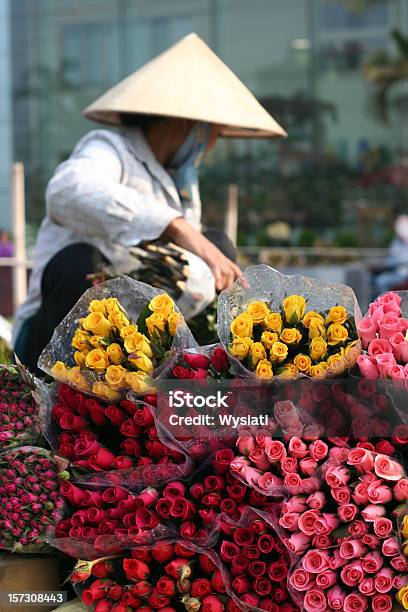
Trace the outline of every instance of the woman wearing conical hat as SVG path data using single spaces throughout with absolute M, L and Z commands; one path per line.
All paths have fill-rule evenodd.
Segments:
M 104 94 L 83 112 L 88 119 L 116 128 L 94 130 L 82 138 L 67 161 L 58 166 L 46 189 L 46 215 L 37 238 L 35 266 L 31 277 L 28 298 L 17 312 L 14 328 L 15 350 L 21 361 L 35 370 L 37 357 L 50 339 L 54 329 L 90 285 L 87 275 L 95 271 L 102 262 L 109 262 L 118 270 L 126 271 L 130 247 L 160 238 L 171 241 L 186 251 L 190 266 L 189 280 L 178 305 L 188 318 L 214 298 L 215 292 L 229 286 L 241 274 L 238 266 L 201 232 L 201 206 L 197 178 L 197 168 L 205 153 L 219 137 L 254 138 L 284 136 L 285 132 L 230 70 L 196 34 L 190 34 Z

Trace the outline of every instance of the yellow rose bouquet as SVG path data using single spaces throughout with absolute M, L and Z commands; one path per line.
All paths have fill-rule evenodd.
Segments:
M 301 375 L 312 377 L 325 377 L 337 375 L 354 364 L 361 350 L 355 323 L 356 303 L 351 299 L 354 295 L 349 288 L 329 283 L 323 283 L 302 277 L 286 277 L 267 266 L 254 266 L 248 269 L 243 279 L 239 279 L 232 288 L 222 293 L 219 299 L 219 330 L 220 338 L 230 355 L 239 361 L 244 370 L 252 372 L 259 378 L 268 380 L 274 377 L 291 378 Z M 269 279 L 270 285 L 264 285 Z M 297 293 L 288 292 L 295 289 Z
M 169 296 L 134 280 L 126 277 L 105 282 L 87 291 L 74 308 L 55 331 L 53 338 L 40 357 L 39 366 L 55 379 L 68 384 L 84 392 L 91 393 L 109 401 L 119 400 L 128 389 L 138 393 L 146 393 L 151 386 L 151 377 L 155 370 L 166 358 L 177 335 L 184 334 L 183 346 L 191 345 L 189 332 L 182 316 Z M 121 284 L 125 284 L 127 291 L 123 291 Z

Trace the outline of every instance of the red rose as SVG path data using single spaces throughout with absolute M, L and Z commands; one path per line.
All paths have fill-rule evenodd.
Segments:
M 232 515 L 236 511 L 237 505 L 235 501 L 227 498 L 221 501 L 220 507 L 220 511 L 227 514 L 228 515 Z
M 207 490 L 208 491 L 221 491 L 224 489 L 225 485 L 225 480 L 220 476 L 213 475 L 209 475 L 204 478 L 203 482 L 204 486 Z
M 221 494 L 216 492 L 215 492 L 204 495 L 201 501 L 202 504 L 209 507 L 218 507 L 220 504 L 222 500 Z
M 214 590 L 218 593 L 222 594 L 226 593 L 226 590 L 225 581 L 221 571 L 217 570 L 216 570 L 212 576 L 211 579 L 211 584 Z
M 238 483 L 237 483 L 227 487 L 227 493 L 230 498 L 238 502 L 242 502 L 246 494 L 247 488 L 244 484 Z
M 250 545 L 252 546 L 247 546 L 245 549 L 245 555 L 251 560 L 255 560 L 259 558 L 260 556 L 260 552 L 257 546 L 255 545 Z
M 183 355 L 183 359 L 186 364 L 192 368 L 197 369 L 203 369 L 208 370 L 210 363 L 210 359 L 206 355 L 200 354 L 186 353 Z
M 191 486 L 190 491 L 190 495 L 194 498 L 192 499 L 200 500 L 203 496 L 205 493 L 205 488 L 203 484 L 201 483 L 196 483 Z
M 185 368 L 181 366 L 177 366 L 173 368 L 172 372 L 172 376 L 177 379 L 190 379 L 192 376 L 192 371 L 189 369 Z
M 265 554 L 269 554 L 273 550 L 275 545 L 275 541 L 273 537 L 269 534 L 264 533 L 260 535 L 257 542 L 258 547 L 261 553 Z
M 63 429 L 67 431 L 75 431 L 75 432 L 79 431 L 88 425 L 88 422 L 83 418 L 79 416 L 76 416 L 71 413 L 64 412 L 59 420 L 59 426 Z
M 198 560 L 199 560 L 199 564 L 201 568 L 205 574 L 209 574 L 213 573 L 216 569 L 216 566 L 209 556 L 205 554 L 200 554 Z
M 192 581 L 191 586 L 190 593 L 191 597 L 195 597 L 200 598 L 205 596 L 211 594 L 212 590 L 211 584 L 209 580 L 205 578 L 199 578 Z
M 158 593 L 162 595 L 171 596 L 175 595 L 176 591 L 176 586 L 174 580 L 167 576 L 162 576 L 158 581 L 156 587 Z
M 105 503 L 113 505 L 113 504 L 117 504 L 122 500 L 127 499 L 129 494 L 126 490 L 120 487 L 110 487 L 104 490 L 102 494 L 102 498 Z
M 105 599 L 104 599 L 97 601 L 97 602 L 94 608 L 94 612 L 110 612 L 112 609 L 114 605 L 114 601 L 109 601 Z
M 221 372 L 226 372 L 229 368 L 229 360 L 228 355 L 221 347 L 216 347 L 213 352 L 211 359 L 211 363 L 214 368 L 215 369 Z
M 397 426 L 396 426 L 392 434 L 392 438 L 393 442 L 399 445 L 403 446 L 408 445 L 408 425 L 406 424 L 401 424 Z
M 197 531 L 197 528 L 195 524 L 191 521 L 184 521 L 180 526 L 179 532 L 182 537 L 187 539 L 192 538 L 194 537 Z
M 118 601 L 122 597 L 124 590 L 122 586 L 118 584 L 114 583 L 107 588 L 106 593 L 109 598 L 115 601 Z
M 85 404 L 86 408 L 91 419 L 97 426 L 102 426 L 106 424 L 106 420 L 105 413 L 106 408 L 93 399 L 86 399 Z
M 270 594 L 272 590 L 272 585 L 270 580 L 266 578 L 261 577 L 257 577 L 254 582 L 253 584 L 253 588 L 256 594 L 262 597 L 262 596 L 266 596 Z
M 230 563 L 240 552 L 239 547 L 235 543 L 224 540 L 221 545 L 220 551 L 220 555 L 221 559 L 227 563 Z
M 58 389 L 58 396 L 59 400 L 67 406 L 75 408 L 76 404 L 76 397 L 77 393 L 73 389 L 67 385 L 61 384 Z
M 150 570 L 147 564 L 141 561 L 134 559 L 128 559 L 124 558 L 123 561 L 123 569 L 126 575 L 127 579 L 132 581 L 145 580 L 149 577 Z
M 140 456 L 142 452 L 142 448 L 140 442 L 137 440 L 130 438 L 128 438 L 123 441 L 120 446 L 125 455 L 132 457 L 135 456 Z
M 156 588 L 154 588 L 151 594 L 148 599 L 148 603 L 152 608 L 157 609 L 161 609 L 165 606 L 167 606 L 171 602 L 170 598 L 164 595 L 160 594 Z
M 112 584 L 112 581 L 107 579 L 101 579 L 93 582 L 90 587 L 84 590 L 82 594 L 82 602 L 89 606 L 93 604 L 93 603 L 106 597 L 106 591 L 108 587 Z
M 156 513 L 144 507 L 141 507 L 136 510 L 135 518 L 136 516 L 136 525 L 141 529 L 152 529 L 158 525 L 160 521 Z
M 131 557 L 135 559 L 136 559 L 149 563 L 152 561 L 152 556 L 150 551 L 145 549 L 133 549 L 131 552 Z
M 174 551 L 174 545 L 169 543 L 159 541 L 154 544 L 152 548 L 152 555 L 155 560 L 161 563 L 164 563 L 173 557 Z
M 263 576 L 266 572 L 266 567 L 267 567 L 265 562 L 257 560 L 258 561 L 252 561 L 248 567 L 248 571 L 250 575 L 254 577 L 258 577 Z
M 270 579 L 274 582 L 282 582 L 286 577 L 288 573 L 288 569 L 286 565 L 280 561 L 275 561 L 277 562 L 270 563 L 268 569 L 268 574 Z
M 222 601 L 215 595 L 209 595 L 204 597 L 201 603 L 201 609 L 200 607 L 201 612 L 223 612 L 224 608 Z M 164 612 L 163 610 L 160 612 Z
M 102 560 L 104 561 L 98 561 L 97 563 L 93 564 L 91 570 L 91 574 L 99 578 L 103 578 L 108 576 L 108 575 L 113 573 L 113 565 L 111 561 L 107 560 Z
M 183 520 L 187 520 L 191 518 L 194 514 L 195 510 L 195 506 L 191 501 L 184 498 L 178 497 L 180 498 L 175 498 L 171 500 L 170 514 L 173 518 L 177 518 Z
M 239 595 L 246 593 L 250 589 L 251 585 L 251 583 L 249 579 L 246 575 L 242 574 L 234 578 L 232 582 L 232 587 L 235 592 Z
M 184 558 L 178 558 L 174 559 L 166 565 L 164 569 L 167 574 L 172 577 L 178 580 L 184 574 L 185 568 L 189 568 L 189 563 L 188 559 Z
M 269 612 L 276 612 L 283 611 L 284 607 L 283 606 L 279 606 L 270 598 L 263 598 L 260 603 L 261 609 L 266 611 Z M 297 612 L 298 608 L 293 607 L 293 610 Z
M 143 580 L 136 582 L 131 588 L 131 592 L 138 597 L 146 597 L 150 595 L 152 591 L 152 585 L 148 582 L 144 580 Z
M 128 400 L 123 400 L 120 402 L 120 406 L 129 414 L 132 415 L 136 412 L 137 408 L 136 404 Z
M 131 437 L 136 438 L 140 436 L 141 434 L 141 427 L 138 426 L 133 419 L 134 418 L 128 418 L 128 419 L 124 421 L 121 425 L 119 430 L 121 434 L 127 437 Z
M 68 481 L 64 481 L 60 486 L 60 491 L 62 496 L 68 499 L 69 504 L 75 507 L 80 507 L 84 505 L 84 491 L 79 488 Z
M 228 448 L 217 451 L 213 463 L 215 470 L 218 474 L 223 474 L 229 467 L 231 462 L 234 458 L 234 453 L 232 449 Z
M 113 464 L 115 460 L 115 455 L 105 448 L 100 448 L 97 453 L 90 458 L 89 463 L 92 468 L 95 466 L 103 470 L 107 470 L 113 467 Z
M 168 450 L 166 446 L 160 442 L 156 440 L 152 441 L 147 441 L 146 444 L 146 448 L 150 457 L 154 459 L 158 459 L 164 457 L 167 453 L 168 455 Z
M 114 426 L 119 428 L 122 424 L 127 418 L 127 414 L 121 409 L 114 405 L 109 405 L 105 410 L 105 415 L 108 419 Z
M 384 454 L 390 456 L 394 455 L 395 453 L 395 448 L 389 441 L 384 439 L 384 440 L 379 441 L 375 446 L 375 451 L 378 453 Z
M 244 594 L 241 598 L 242 601 L 247 604 L 251 606 L 258 607 L 260 601 L 258 596 L 251 592 L 249 592 Z
M 172 500 L 164 498 L 160 498 L 156 503 L 155 507 L 156 511 L 161 518 L 167 519 L 170 517 L 171 513 Z
M 141 427 L 149 427 L 154 424 L 154 420 L 152 414 L 147 406 L 143 406 L 142 408 L 138 408 L 137 412 L 135 412 L 133 419 L 136 424 Z
M 255 533 L 251 529 L 242 527 L 238 527 L 234 532 L 233 536 L 234 540 L 237 545 L 242 547 L 247 546 L 253 543 L 255 537 Z
M 163 496 L 170 499 L 179 498 L 185 497 L 186 487 L 183 483 L 179 481 L 175 481 L 166 485 L 163 491 Z
M 100 448 L 101 448 L 101 444 L 95 439 L 88 441 L 83 438 L 78 438 L 74 444 L 74 450 L 77 457 L 89 457 L 97 453 Z
M 133 464 L 132 460 L 128 457 L 124 456 L 119 456 L 115 458 L 114 465 L 113 464 L 114 469 L 120 469 L 118 470 L 132 468 Z

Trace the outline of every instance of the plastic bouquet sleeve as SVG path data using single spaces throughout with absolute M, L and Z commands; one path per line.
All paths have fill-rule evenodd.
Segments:
M 52 339 L 39 358 L 39 367 L 55 379 L 68 384 L 80 390 L 97 396 L 109 401 L 116 401 L 124 397 L 128 390 L 144 394 L 151 386 L 151 382 L 165 365 L 166 361 L 175 350 L 181 350 L 197 345 L 193 337 L 172 299 L 161 291 L 125 276 L 121 276 L 95 286 L 86 291 L 71 311 L 55 330 Z
M 356 331 L 356 325 L 361 317 L 357 301 L 352 289 L 346 286 L 297 275 L 286 276 L 266 265 L 258 265 L 247 268 L 244 275 L 234 283 L 232 287 L 223 291 L 218 298 L 218 332 L 221 343 L 230 353 L 236 375 L 247 377 L 255 376 L 268 380 L 282 377 L 291 378 L 299 375 L 325 377 L 338 376 L 355 364 L 361 351 L 361 344 Z

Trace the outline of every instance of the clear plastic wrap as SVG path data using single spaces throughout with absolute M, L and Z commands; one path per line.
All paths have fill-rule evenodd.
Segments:
M 306 301 L 306 312 L 302 314 L 296 324 L 290 323 L 289 327 L 298 325 L 304 314 L 314 310 L 317 314 L 323 313 L 336 306 L 340 305 L 346 309 L 350 326 L 353 331 L 353 339 L 358 337 L 354 325 L 362 318 L 356 298 L 352 289 L 344 285 L 322 281 L 298 275 L 288 276 L 282 274 L 267 265 L 258 265 L 247 268 L 243 276 L 235 282 L 232 287 L 223 291 L 219 296 L 217 309 L 218 321 L 218 334 L 223 347 L 228 350 L 231 338 L 231 324 L 237 316 L 245 311 L 248 305 L 254 302 L 262 302 L 276 312 L 280 312 L 284 298 L 292 295 L 296 297 L 302 296 Z M 318 375 L 322 377 L 330 377 L 337 376 L 354 365 L 361 351 L 361 344 L 358 339 L 342 358 L 334 364 L 328 366 Z M 247 377 L 255 376 L 254 372 L 245 367 L 236 357 L 231 357 L 236 375 Z M 276 374 L 283 376 L 288 374 Z
M 78 302 L 56 329 L 50 342 L 41 354 L 38 364 L 42 370 L 57 380 L 67 383 L 78 389 L 110 401 L 120 399 L 130 389 L 138 393 L 145 393 L 154 378 L 161 372 L 171 352 L 197 346 L 196 342 L 171 298 L 159 290 L 124 275 L 91 288 L 85 292 Z M 155 311 L 148 306 L 156 299 Z

